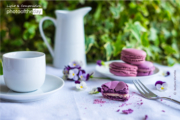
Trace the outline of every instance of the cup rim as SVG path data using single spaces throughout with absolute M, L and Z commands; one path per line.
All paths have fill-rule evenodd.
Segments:
M 25 60 L 30 59 L 34 59 L 39 58 L 45 56 L 45 53 L 36 51 L 13 51 L 15 52 L 10 52 L 3 54 L 3 58 L 14 59 L 25 59 L 23 60 L 27 59 Z M 11 56 L 9 55 L 14 53 L 38 53 L 39 55 L 39 56 L 24 58 L 20 58 Z

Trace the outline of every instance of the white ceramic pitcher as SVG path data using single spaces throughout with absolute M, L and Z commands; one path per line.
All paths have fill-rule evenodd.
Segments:
M 75 60 L 80 60 L 83 62 L 83 66 L 87 66 L 86 65 L 85 44 L 84 29 L 83 17 L 91 10 L 91 7 L 85 7 L 72 11 L 60 10 L 56 10 L 55 12 L 57 19 L 55 19 L 50 17 L 46 17 L 42 18 L 39 24 L 39 27 L 41 35 L 48 48 L 49 51 L 53 58 L 53 63 L 54 67 L 59 68 L 64 68 L 64 66 Z M 43 22 L 46 20 L 50 20 L 54 23 L 56 28 L 55 34 L 55 38 L 54 51 L 51 47 L 47 41 L 42 28 Z

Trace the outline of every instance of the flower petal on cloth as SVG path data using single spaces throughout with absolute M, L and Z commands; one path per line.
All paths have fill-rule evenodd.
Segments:
M 165 82 L 161 81 L 157 81 L 155 84 L 157 90 L 162 91 L 160 92 L 167 90 L 168 84 Z

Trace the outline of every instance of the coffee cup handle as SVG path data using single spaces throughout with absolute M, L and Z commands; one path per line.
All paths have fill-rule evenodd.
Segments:
M 51 20 L 54 24 L 56 28 L 56 19 L 49 17 L 45 17 L 43 18 L 42 18 L 39 24 L 39 27 L 40 33 L 44 41 L 47 46 L 49 51 L 50 51 L 51 56 L 54 58 L 54 52 L 52 48 L 47 41 L 47 40 L 44 34 L 42 27 L 44 21 L 47 20 Z

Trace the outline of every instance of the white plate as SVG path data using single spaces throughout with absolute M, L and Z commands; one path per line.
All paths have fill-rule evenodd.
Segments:
M 117 80 L 127 82 L 132 82 L 132 80 L 137 80 L 138 79 L 143 80 L 147 80 L 145 79 L 151 78 L 158 75 L 160 72 L 159 68 L 156 66 L 155 67 L 154 73 L 151 75 L 147 76 L 143 76 L 131 77 L 117 76 L 116 76 L 109 72 L 109 68 L 107 67 L 109 63 L 110 64 L 112 62 L 123 62 L 120 60 L 115 60 L 106 62 L 105 61 L 106 67 L 104 66 L 100 66 L 96 65 L 96 71 L 97 71 L 102 74 L 112 79 L 113 80 Z
M 64 80 L 58 77 L 51 75 L 46 74 L 46 76 L 44 84 L 43 83 L 42 87 L 35 91 L 34 92 L 22 93 L 15 92 L 6 87 L 6 85 L 5 85 L 3 76 L 0 76 L 0 99 L 9 101 L 20 102 L 30 102 L 39 100 L 43 99 L 47 97 L 53 93 L 57 91 L 63 87 L 64 85 Z

